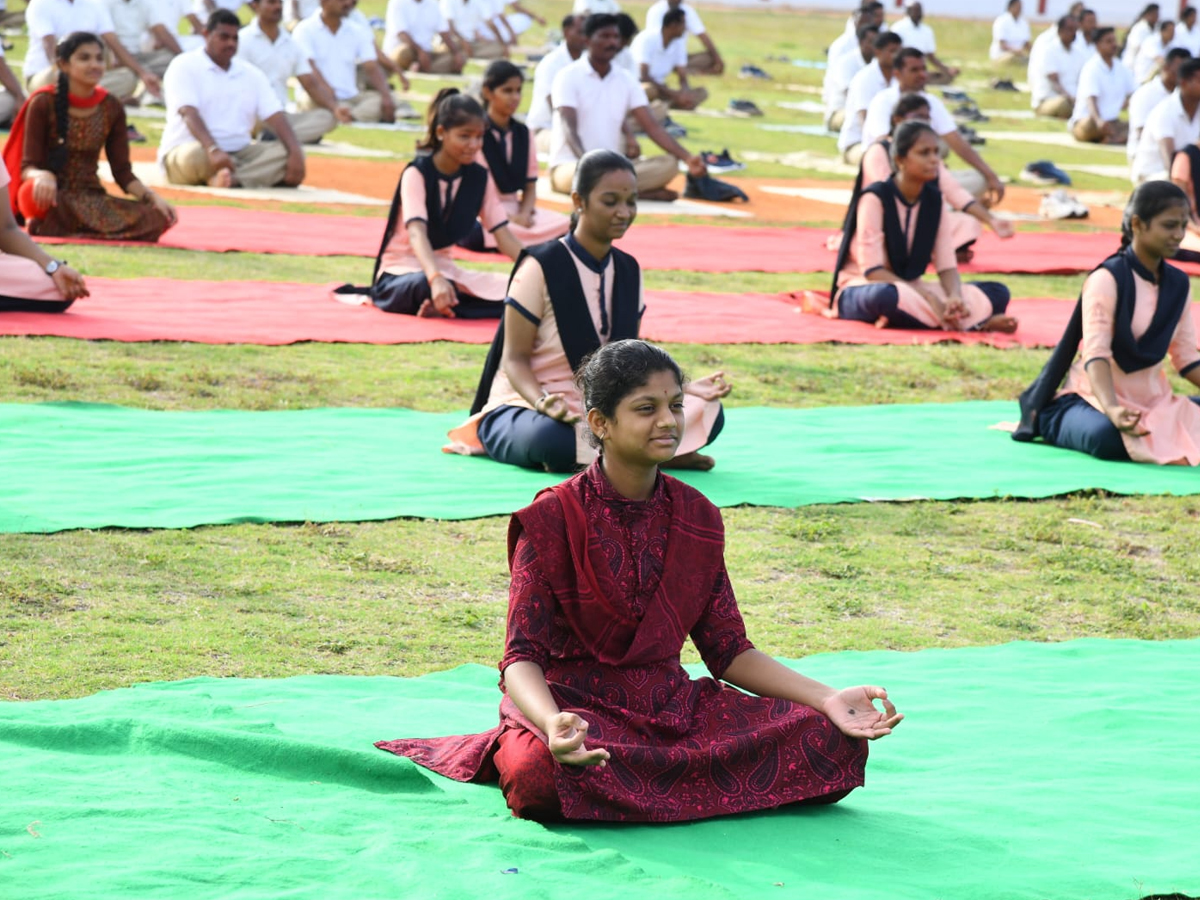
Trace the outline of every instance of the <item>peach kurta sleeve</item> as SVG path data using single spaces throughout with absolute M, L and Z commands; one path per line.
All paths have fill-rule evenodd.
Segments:
M 1106 269 L 1098 269 L 1086 279 L 1082 292 L 1082 330 L 1081 355 L 1084 365 L 1094 359 L 1111 359 L 1114 322 L 1117 297 L 1117 287 L 1114 277 Z
M 1194 190 L 1190 159 L 1186 153 L 1177 153 L 1173 160 L 1170 171 L 1170 180 L 1183 189 L 1190 202 L 1194 196 Z M 1193 217 L 1200 215 L 1200 211 L 1193 210 Z
M 976 201 L 975 197 L 957 180 L 944 163 L 939 163 L 939 172 L 938 185 L 944 199 L 951 209 L 962 211 Z
M 527 181 L 532 182 L 536 182 L 539 175 L 537 150 L 531 133 L 528 144 L 527 177 Z
M 1191 291 L 1189 282 L 1188 303 L 1173 335 L 1168 350 L 1169 357 L 1175 369 L 1182 374 L 1200 363 L 1200 352 L 1197 348 L 1197 339 L 1191 304 Z
M 861 160 L 864 187 L 873 183 L 887 180 L 892 174 L 890 159 L 887 151 L 881 143 L 876 142 L 869 146 L 865 152 Z
M 855 258 L 864 277 L 879 268 L 888 268 L 883 225 L 883 210 L 882 201 L 874 194 L 866 193 L 860 198 L 858 206 L 856 232 L 854 240 Z
M 500 195 L 493 179 L 489 176 L 487 183 L 483 200 L 479 215 L 479 220 L 486 231 L 493 232 L 508 223 L 508 214 L 501 201 Z
M 428 221 L 428 209 L 426 189 L 424 179 L 416 167 L 409 166 L 402 174 L 400 187 L 401 203 L 404 219 L 402 224 L 406 225 L 413 220 Z
M 939 227 L 933 250 L 932 261 L 937 272 L 941 272 L 951 269 L 957 269 L 957 256 L 952 225 L 950 218 L 950 210 L 943 198 Z M 912 241 L 913 235 L 910 235 L 910 248 Z

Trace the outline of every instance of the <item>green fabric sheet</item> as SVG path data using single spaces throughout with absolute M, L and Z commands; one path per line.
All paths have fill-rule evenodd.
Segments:
M 526 504 L 555 477 L 440 451 L 448 429 L 462 421 L 462 414 L 428 414 L 399 409 L 324 409 L 278 412 L 159 412 L 86 404 L 0 405 L 0 531 L 41 532 L 110 526 L 171 528 L 249 521 L 361 521 L 405 516 L 454 519 L 506 514 Z M 1200 476 L 1194 469 L 1105 462 L 1043 445 L 1018 444 L 989 425 L 1018 417 L 1014 402 L 965 403 L 804 409 L 740 408 L 726 410 L 726 427 L 711 450 L 719 462 L 713 472 L 682 475 L 719 505 L 795 506 L 867 500 L 983 498 L 1007 495 L 1037 498 L 1093 487 L 1128 494 L 1200 493 Z
M 1091 640 L 1057 644 L 1016 644 L 970 649 L 830 654 L 809 658 L 799 668 L 828 682 L 884 684 L 908 718 L 892 736 L 872 745 L 867 784 L 836 807 L 787 809 L 679 825 L 540 825 L 511 818 L 496 785 L 458 785 L 372 747 L 375 739 L 479 731 L 497 722 L 496 671 L 472 665 L 420 678 L 306 676 L 281 680 L 207 679 L 144 685 L 74 700 L 0 704 L 0 896 L 15 898 L 89 898 L 93 900 L 460 898 L 780 898 L 1012 900 L 1124 900 L 1154 893 L 1200 894 L 1200 857 L 1195 843 L 1200 813 L 1200 723 L 1187 707 L 1200 675 L 1200 643 Z

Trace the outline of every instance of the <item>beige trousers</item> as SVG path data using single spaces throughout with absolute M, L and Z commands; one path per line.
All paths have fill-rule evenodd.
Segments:
M 951 170 L 950 173 L 962 187 L 977 199 L 982 198 L 987 191 L 987 181 L 978 171 L 971 169 L 967 170 Z
M 1070 119 L 1073 111 L 1073 102 L 1066 97 L 1062 96 L 1055 96 L 1042 101 L 1036 109 L 1036 115 L 1066 120 Z
M 237 183 L 246 188 L 272 187 L 281 183 L 286 172 L 287 150 L 279 141 L 267 142 L 255 141 L 242 150 L 230 154 L 234 162 L 234 172 Z M 216 173 L 203 146 L 198 142 L 193 141 L 176 147 L 169 151 L 163 159 L 169 183 L 185 185 L 204 185 Z
M 698 53 L 690 53 L 688 56 L 687 69 L 688 73 L 705 74 L 710 73 L 713 69 L 715 65 L 715 60 L 711 53 L 707 51 L 703 51 Z
M 132 98 L 139 87 L 140 81 L 133 71 L 127 68 L 122 68 L 107 69 L 99 84 L 119 99 L 123 101 Z M 57 66 L 53 66 L 35 74 L 27 80 L 26 85 L 30 92 L 56 83 L 59 73 Z
M 1027 65 L 1029 61 L 1029 54 L 1022 52 L 1006 52 L 991 62 L 998 66 L 1010 66 Z
M 825 123 L 827 130 L 839 133 L 845 120 L 845 113 L 844 109 L 840 109 L 833 112 L 827 119 Z
M 926 83 L 936 85 L 948 85 L 953 82 L 953 78 L 946 73 L 940 70 L 929 70 Z
M 651 82 L 642 82 L 642 86 L 652 104 L 656 101 L 667 102 L 669 109 L 680 109 L 689 110 L 694 109 L 706 100 L 709 96 L 706 88 L 691 88 L 680 93 L 685 95 L 669 102 L 655 84 Z
M 1072 128 L 1072 133 L 1076 140 L 1085 143 L 1100 143 L 1105 140 L 1101 128 L 1089 117 L 1078 121 Z M 1112 132 L 1111 143 L 1125 143 L 1128 135 L 1128 126 L 1120 120 L 1115 120 L 1108 123 Z
M 434 41 L 433 48 L 429 51 L 430 63 L 429 68 L 421 71 L 434 74 L 448 74 L 460 72 L 461 68 L 455 69 L 452 54 L 439 37 Z M 408 71 L 417 61 L 417 54 L 409 45 L 403 44 L 390 54 L 390 58 L 401 71 Z
M 353 97 L 338 101 L 350 109 L 353 120 L 357 122 L 372 123 L 380 123 L 382 116 L 382 95 L 374 90 L 364 90 Z M 395 119 L 416 118 L 416 112 L 409 103 L 393 91 L 393 100 L 396 108 Z M 297 107 L 302 111 L 321 109 L 306 92 L 299 92 L 301 96 L 297 97 Z
M 172 60 L 174 56 L 169 50 L 160 49 L 151 51 L 139 52 L 132 54 L 143 67 L 161 78 Z
M 470 42 L 469 48 L 469 56 L 473 59 L 493 60 L 503 58 L 504 54 L 505 45 L 499 41 L 493 40 L 478 40 Z
M 538 152 L 547 154 L 550 152 L 552 140 L 552 129 L 548 128 L 544 128 L 537 131 L 534 135 L 534 139 L 535 147 Z
M 643 157 L 632 161 L 635 170 L 637 190 L 644 192 L 657 190 L 667 186 L 679 172 L 677 160 L 672 156 L 661 155 L 647 158 Z M 560 193 L 571 194 L 573 178 L 577 164 L 573 162 L 555 166 L 550 173 L 551 188 Z
M 863 143 L 858 143 L 845 150 L 842 155 L 843 161 L 850 166 L 858 166 L 861 162 L 867 148 Z
M 338 123 L 334 115 L 329 110 L 322 108 L 317 108 L 295 113 L 286 113 L 288 121 L 299 142 L 303 144 L 313 144 L 319 142 L 323 136 L 336 128 Z

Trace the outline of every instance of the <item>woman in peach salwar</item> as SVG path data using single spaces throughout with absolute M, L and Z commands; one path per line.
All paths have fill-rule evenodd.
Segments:
M 570 230 L 570 218 L 562 213 L 536 208 L 538 167 L 537 155 L 527 127 L 514 117 L 521 101 L 524 76 L 519 68 L 508 60 L 496 60 L 489 65 L 484 75 L 481 92 L 486 115 L 482 149 L 476 161 L 488 170 L 509 220 L 509 231 L 526 247 L 561 237 Z M 470 235 L 459 244 L 471 250 L 494 250 L 497 246 L 494 236 L 477 223 Z
M 1192 144 L 1177 151 L 1174 155 L 1170 171 L 1170 180 L 1182 189 L 1190 204 L 1189 222 L 1180 246 L 1182 252 L 1177 258 L 1187 261 L 1200 260 L 1200 200 L 1197 196 L 1197 191 L 1200 187 L 1200 179 L 1194 177 L 1193 173 L 1200 174 L 1200 146 Z
M 504 316 L 491 347 L 468 422 L 450 432 L 446 451 L 488 456 L 502 463 L 566 473 L 593 461 L 597 453 L 581 431 L 582 401 L 574 379 L 583 359 L 608 342 L 637 336 L 643 309 L 640 267 L 634 258 L 611 245 L 627 231 L 636 216 L 636 180 L 632 164 L 621 154 L 600 149 L 584 155 L 577 168 L 572 196 L 577 221 L 566 237 L 527 249 L 514 268 Z M 687 384 L 685 401 L 688 425 L 671 465 L 678 468 L 711 469 L 714 459 L 697 451 L 714 440 L 725 422 L 720 399 L 731 391 L 721 371 Z
M 45 253 L 17 224 L 8 204 L 0 203 L 0 307 L 0 311 L 60 312 L 68 308 L 76 299 L 88 296 L 88 291 L 81 275 L 63 261 L 57 260 Z M 0 165 L 0 194 L 8 189 L 9 177 L 6 167 Z
M 1012 238 L 1014 232 L 1011 223 L 993 216 L 988 208 L 963 187 L 942 161 L 939 167 L 938 186 L 948 207 L 947 222 L 959 264 L 969 262 L 973 254 L 972 245 L 980 238 L 984 225 L 1002 239 Z M 875 141 L 866 149 L 860 164 L 860 175 L 851 199 L 852 207 L 860 199 L 862 188 L 876 182 L 885 181 L 893 175 L 891 153 L 892 137 L 897 127 L 907 121 L 930 122 L 930 109 L 928 101 L 921 94 L 909 93 L 901 96 L 894 109 L 892 117 L 892 133 Z
M 1005 314 L 1010 295 L 1006 286 L 997 282 L 962 283 L 957 268 L 956 253 L 946 205 L 937 183 L 941 165 L 938 137 L 928 124 L 911 120 L 897 127 L 892 146 L 894 174 L 884 181 L 868 185 L 848 217 L 834 273 L 830 304 L 840 318 L 869 322 L 881 327 L 1014 332 L 1018 321 Z M 938 282 L 923 281 L 922 276 L 932 262 L 937 272 Z
M 1081 451 L 1102 459 L 1200 466 L 1200 408 L 1196 399 L 1174 395 L 1162 365 L 1167 357 L 1180 375 L 1200 387 L 1200 359 L 1191 307 L 1190 283 L 1187 275 L 1167 262 L 1182 242 L 1189 216 L 1189 200 L 1178 186 L 1162 180 L 1140 184 L 1130 199 L 1123 222 L 1123 247 L 1089 275 L 1069 325 L 1038 379 L 1021 396 L 1022 419 L 1013 439 L 1028 441 L 1040 436 L 1048 444 Z

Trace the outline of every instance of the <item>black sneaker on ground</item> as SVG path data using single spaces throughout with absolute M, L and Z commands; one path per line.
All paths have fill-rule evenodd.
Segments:
M 728 106 L 728 111 L 736 115 L 749 116 L 763 116 L 762 112 L 752 101 L 744 99 L 731 99 Z
M 764 70 L 757 66 L 750 64 L 746 64 L 741 67 L 740 72 L 740 77 L 747 78 L 751 78 L 763 80 L 772 80 L 772 76 Z
M 676 139 L 686 137 L 688 133 L 687 129 L 673 120 L 669 116 L 664 119 L 662 124 L 664 129 L 668 134 Z
M 143 143 L 147 141 L 146 137 L 140 133 L 134 125 L 131 124 L 127 126 L 127 138 L 130 143 Z

